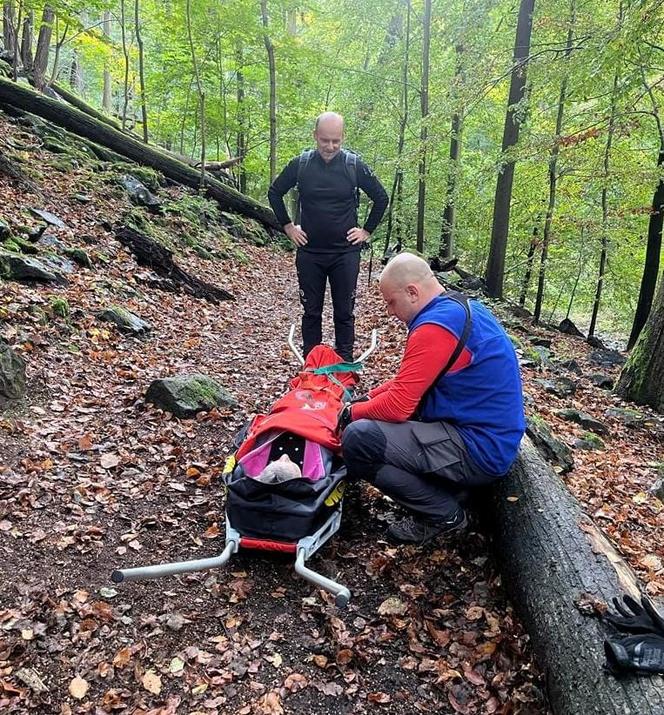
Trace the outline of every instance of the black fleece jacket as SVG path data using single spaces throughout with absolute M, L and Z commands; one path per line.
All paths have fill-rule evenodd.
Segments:
M 318 253 L 328 253 L 360 249 L 361 245 L 350 244 L 346 238 L 347 231 L 358 225 L 357 211 L 354 185 L 345 164 L 344 153 L 340 152 L 327 164 L 316 150 L 300 176 L 301 227 L 308 237 L 308 243 L 301 250 Z M 363 228 L 371 234 L 380 222 L 389 202 L 388 196 L 379 180 L 366 164 L 357 158 L 357 179 L 359 187 L 374 203 Z M 283 197 L 297 182 L 298 165 L 300 160 L 299 156 L 291 160 L 272 184 L 268 192 L 268 199 L 277 219 L 283 226 L 291 222 Z

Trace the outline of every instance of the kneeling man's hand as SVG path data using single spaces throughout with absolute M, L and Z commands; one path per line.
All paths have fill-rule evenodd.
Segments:
M 351 403 L 345 403 L 340 411 L 338 416 L 337 427 L 337 432 L 342 433 L 352 420 L 351 411 Z

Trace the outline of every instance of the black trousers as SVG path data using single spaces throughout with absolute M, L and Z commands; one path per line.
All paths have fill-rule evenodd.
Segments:
M 332 300 L 335 335 L 335 350 L 347 361 L 352 361 L 355 335 L 354 328 L 354 309 L 360 262 L 360 250 L 350 250 L 339 253 L 315 253 L 297 250 L 296 264 L 301 302 L 304 310 L 302 321 L 303 351 L 305 357 L 311 349 L 322 342 L 322 315 L 327 281 L 329 280 Z
M 483 472 L 472 462 L 460 434 L 453 426 L 442 421 L 427 423 L 412 421 L 393 423 L 363 419 L 351 423 L 344 432 L 342 440 L 342 452 L 350 480 L 364 479 L 407 509 L 420 517 L 434 521 L 451 518 L 466 498 L 470 489 L 488 484 L 500 478 Z

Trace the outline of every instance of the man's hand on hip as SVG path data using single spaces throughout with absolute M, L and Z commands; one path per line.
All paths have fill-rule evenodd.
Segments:
M 302 230 L 300 225 L 296 225 L 292 223 L 290 223 L 284 226 L 284 231 L 289 238 L 296 246 L 301 247 L 307 244 L 308 240 L 307 234 Z
M 364 229 L 359 227 L 352 227 L 347 233 L 347 240 L 352 244 L 359 244 L 367 241 L 371 234 Z

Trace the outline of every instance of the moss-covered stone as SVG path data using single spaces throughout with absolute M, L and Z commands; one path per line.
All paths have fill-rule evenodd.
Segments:
M 165 184 L 163 175 L 158 171 L 152 168 L 133 163 L 123 162 L 117 162 L 112 164 L 113 171 L 119 174 L 118 181 L 122 175 L 130 174 L 152 191 L 157 191 L 161 185 Z
M 25 362 L 22 357 L 15 352 L 9 345 L 0 340 L 0 403 L 5 400 L 13 400 L 21 398 L 25 392 Z
M 151 331 L 151 325 L 130 311 L 120 306 L 114 305 L 98 314 L 99 319 L 114 323 L 121 331 L 142 337 Z
M 92 263 L 89 256 L 86 251 L 82 249 L 73 247 L 68 247 L 64 249 L 65 254 L 71 258 L 74 262 L 83 267 L 90 268 L 92 267 Z
M 190 417 L 203 410 L 209 410 L 215 407 L 225 407 L 236 408 L 239 404 L 224 388 L 211 378 L 202 374 L 191 374 L 156 380 L 149 386 L 145 399 L 156 406 L 169 412 L 178 417 Z
M 591 432 L 584 432 L 581 437 L 574 442 L 574 446 L 576 449 L 589 450 L 605 450 L 605 444 L 601 438 Z

